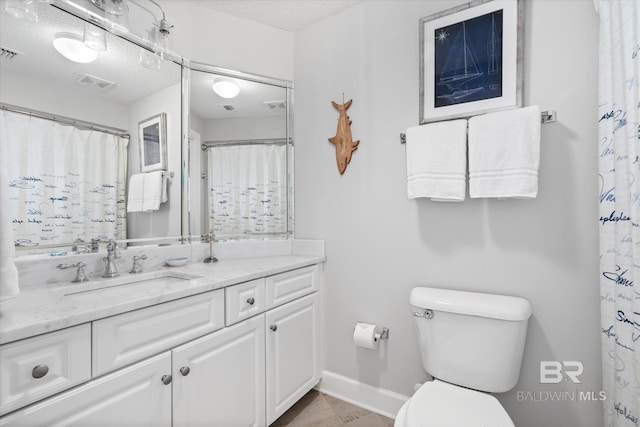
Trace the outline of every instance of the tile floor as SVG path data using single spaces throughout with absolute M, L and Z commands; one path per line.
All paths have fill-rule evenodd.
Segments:
M 311 390 L 297 403 L 273 423 L 270 427 L 375 427 L 393 427 L 393 420 L 325 394 L 315 390 Z

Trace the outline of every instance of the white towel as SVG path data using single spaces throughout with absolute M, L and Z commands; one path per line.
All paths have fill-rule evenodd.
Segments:
M 145 212 L 155 211 L 159 209 L 160 203 L 166 201 L 166 184 L 163 171 L 156 171 L 154 172 L 146 173 L 144 179 L 144 187 L 142 211 Z
M 440 122 L 409 128 L 406 132 L 407 188 L 408 198 L 428 197 L 435 201 L 464 201 L 466 196 L 466 142 L 467 122 L 465 119 Z
M 135 174 L 130 177 L 128 192 L 127 212 L 143 212 L 144 190 L 144 179 L 146 174 Z
M 536 198 L 538 189 L 538 170 L 539 166 L 541 114 L 538 106 L 522 108 L 476 116 L 469 119 L 469 162 L 470 198 Z

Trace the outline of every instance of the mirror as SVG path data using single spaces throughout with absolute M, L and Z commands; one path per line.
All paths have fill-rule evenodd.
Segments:
M 293 142 L 291 129 L 292 119 L 292 84 L 289 82 L 225 70 L 200 64 L 191 64 L 189 101 L 190 233 L 195 236 L 213 233 L 216 239 L 221 240 L 291 237 L 293 231 Z M 214 84 L 238 93 L 232 97 L 214 88 Z
M 182 115 L 181 66 L 174 62 L 159 60 L 138 41 L 133 42 L 114 35 L 91 23 L 87 9 L 75 9 L 66 2 L 57 1 L 54 5 L 33 1 L 38 18 L 36 23 L 14 17 L 0 4 L 0 39 L 3 45 L 0 60 L 0 95 L 2 123 L 0 134 L 0 167 L 4 174 L 1 202 L 11 210 L 17 254 L 46 253 L 54 255 L 95 250 L 95 240 L 115 239 L 133 244 L 146 244 L 168 239 L 177 241 L 182 234 L 182 189 L 181 185 L 182 155 L 181 133 Z M 131 177 L 152 170 L 162 170 L 161 177 L 167 196 L 157 209 L 134 211 L 128 209 Z M 54 49 L 53 41 L 64 32 L 82 40 L 86 27 L 105 44 L 106 50 L 97 51 L 96 59 L 88 63 L 72 62 Z M 154 25 L 146 14 L 146 27 L 137 25 L 145 31 L 154 31 Z M 140 146 L 141 138 L 150 144 Z M 166 139 L 166 153 L 161 142 Z M 149 134 L 145 129 L 158 129 Z

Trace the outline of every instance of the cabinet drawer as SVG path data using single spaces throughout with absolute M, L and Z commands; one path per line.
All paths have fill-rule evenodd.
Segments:
M 0 427 L 114 427 L 171 427 L 171 384 L 165 385 L 162 380 L 163 376 L 171 373 L 171 352 L 166 352 L 110 374 L 49 398 L 0 418 Z
M 93 322 L 92 364 L 94 376 L 100 375 L 155 354 L 189 340 L 224 327 L 224 290 L 220 289 L 143 309 L 103 319 Z
M 225 298 L 226 324 L 230 325 L 263 312 L 266 307 L 266 300 L 265 279 L 261 278 L 225 288 Z
M 319 286 L 319 267 L 316 265 L 290 271 L 272 276 L 266 278 L 267 294 L 267 308 L 269 309 L 283 304 L 318 290 Z
M 2 380 L 0 384 L 0 414 L 6 413 L 91 379 L 91 331 L 89 323 L 67 329 L 50 333 L 11 343 L 0 346 L 0 376 Z

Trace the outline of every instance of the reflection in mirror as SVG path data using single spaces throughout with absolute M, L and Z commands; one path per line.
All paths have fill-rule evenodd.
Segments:
M 293 184 L 291 179 L 293 163 L 293 143 L 290 132 L 291 116 L 291 85 L 287 82 L 244 75 L 240 77 L 213 71 L 191 69 L 190 74 L 190 119 L 189 150 L 191 186 L 190 225 L 192 235 L 213 234 L 217 240 L 287 237 L 293 233 Z
M 168 182 L 168 201 L 152 212 L 127 213 L 131 176 L 141 173 L 138 123 L 161 114 L 166 114 L 167 172 L 179 171 L 181 163 L 181 66 L 169 61 L 156 62 L 152 70 L 144 60 L 150 53 L 140 46 L 110 33 L 55 6 L 40 2 L 33 2 L 38 18 L 37 23 L 18 18 L 0 9 L 0 37 L 3 51 L 0 57 L 0 154 L 0 168 L 3 172 L 2 208 L 9 210 L 13 222 L 11 227 L 18 254 L 45 253 L 56 255 L 97 250 L 96 242 L 114 238 L 120 241 L 143 241 L 171 236 L 179 237 L 181 233 L 181 187 L 178 179 L 175 184 Z M 95 60 L 88 62 L 74 62 L 55 49 L 52 42 L 63 34 L 81 40 L 85 32 L 98 40 Z

